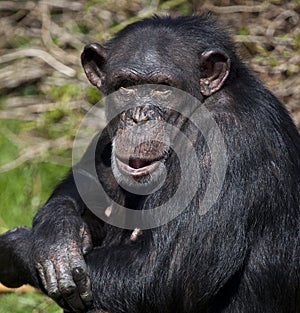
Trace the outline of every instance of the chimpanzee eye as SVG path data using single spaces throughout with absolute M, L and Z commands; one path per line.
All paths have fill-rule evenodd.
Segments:
M 133 88 L 130 88 L 120 87 L 118 90 L 121 94 L 125 96 L 129 96 L 134 95 L 135 91 Z
M 151 92 L 151 96 L 160 100 L 166 100 L 171 96 L 172 90 L 170 89 L 170 85 L 166 84 L 158 84 Z
M 127 88 L 134 85 L 134 83 L 130 81 L 126 80 L 123 80 L 121 81 L 116 84 L 114 90 L 115 88 L 115 91 L 119 90 L 121 88 Z
M 170 90 L 170 84 L 169 84 L 165 82 L 161 82 L 163 83 L 159 83 L 157 87 L 158 91 L 162 91 L 161 92 L 165 91 Z

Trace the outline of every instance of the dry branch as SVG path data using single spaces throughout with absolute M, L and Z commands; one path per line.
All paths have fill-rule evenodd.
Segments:
M 0 173 L 3 173 L 11 170 L 18 167 L 28 161 L 32 159 L 36 158 L 40 156 L 46 151 L 52 148 L 59 148 L 63 147 L 65 149 L 71 148 L 72 146 L 72 142 L 69 138 L 63 137 L 60 138 L 55 140 L 51 140 L 45 141 L 39 144 L 34 146 L 30 146 L 22 150 L 18 158 L 12 161 L 1 166 L 0 167 Z
M 255 43 L 264 44 L 271 43 L 275 45 L 288 45 L 286 44 L 292 45 L 294 42 L 293 38 L 272 37 L 263 36 L 247 35 L 246 35 L 236 35 L 235 37 L 234 35 L 235 42 L 244 42 Z
M 17 11 L 23 9 L 27 10 L 31 10 L 35 7 L 35 3 L 32 1 L 0 1 L 0 11 L 2 10 Z
M 75 76 L 76 72 L 75 70 L 65 65 L 57 60 L 51 55 L 45 51 L 44 51 L 40 49 L 29 48 L 27 49 L 23 49 L 15 50 L 15 51 L 4 55 L 0 57 L 0 64 L 1 64 L 12 61 L 16 59 L 30 57 L 37 57 L 41 59 L 52 67 L 56 70 L 70 77 L 71 77 Z
M 27 83 L 32 81 L 37 80 L 49 74 L 49 70 L 47 67 L 43 67 L 37 63 L 30 64 L 29 62 L 18 61 L 14 63 L 0 69 L 0 89 L 4 89 L 15 88 L 19 86 L 24 83 Z
M 244 12 L 249 13 L 261 12 L 263 11 L 267 8 L 262 5 L 243 5 L 223 6 L 217 6 L 210 4 L 206 3 L 201 7 L 205 10 L 211 11 L 218 14 L 223 14 L 242 13 Z

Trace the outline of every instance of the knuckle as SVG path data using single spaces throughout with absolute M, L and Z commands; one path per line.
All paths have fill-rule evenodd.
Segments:
M 73 278 L 76 283 L 81 285 L 83 284 L 85 285 L 89 279 L 89 274 L 88 276 L 87 268 L 85 266 L 81 266 L 81 267 L 78 266 L 73 268 L 72 273 Z
M 91 290 L 89 289 L 85 291 L 80 293 L 80 296 L 83 301 L 88 305 L 90 305 L 93 301 L 93 295 Z
M 43 271 L 43 267 L 41 263 L 40 262 L 36 262 L 35 265 L 35 267 L 38 271 L 39 272 Z
M 60 279 L 58 283 L 59 289 L 61 294 L 65 297 L 67 297 L 75 293 L 76 289 L 77 288 L 75 284 L 72 280 L 70 276 L 67 280 L 67 278 Z
M 48 290 L 47 293 L 48 291 L 48 296 L 54 299 L 58 298 L 60 297 L 60 293 L 56 285 L 51 285 Z
M 72 276 L 73 276 L 75 280 L 80 280 L 84 279 L 87 275 L 86 269 L 80 266 L 77 266 L 72 269 Z
M 47 282 L 44 274 L 43 267 L 40 263 L 35 263 L 35 267 L 39 276 L 39 277 L 41 280 L 42 284 L 45 289 L 47 289 Z
M 64 285 L 60 287 L 60 291 L 63 296 L 66 297 L 67 297 L 75 293 L 76 289 L 76 286 L 74 285 L 70 285 L 70 284 L 68 285 Z

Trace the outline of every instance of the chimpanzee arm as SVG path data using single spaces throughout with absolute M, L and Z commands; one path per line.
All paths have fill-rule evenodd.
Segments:
M 63 307 L 64 302 L 68 302 L 72 308 L 84 309 L 84 304 L 90 304 L 92 297 L 89 279 L 86 266 L 84 259 L 84 255 L 92 249 L 91 235 L 88 227 L 81 216 L 84 214 L 85 209 L 79 198 L 76 194 L 76 187 L 72 179 L 72 173 L 68 178 L 61 184 L 48 201 L 38 212 L 33 221 L 32 238 L 32 265 L 36 267 L 39 276 L 46 293 Z
M 60 304 L 65 300 L 74 309 L 83 310 L 85 306 L 90 304 L 92 300 L 92 295 L 90 286 L 90 282 L 84 257 L 92 248 L 92 236 L 95 243 L 100 242 L 104 232 L 102 222 L 94 217 L 91 217 L 91 213 L 82 200 L 75 181 L 74 173 L 80 173 L 84 188 L 88 194 L 94 194 L 95 179 L 84 170 L 83 162 L 101 162 L 98 160 L 90 160 L 90 153 L 88 149 L 81 161 L 73 167 L 72 171 L 62 183 L 58 185 L 50 198 L 47 202 L 38 212 L 33 221 L 32 235 L 33 257 L 33 262 L 37 270 L 47 294 Z M 99 171 L 101 171 L 101 164 L 99 164 Z M 103 202 L 103 207 L 105 210 L 105 203 Z
M 8 231 L 5 233 L 0 235 L 0 282 L 8 287 L 15 288 L 22 286 L 24 284 L 29 284 L 37 288 L 46 293 L 47 293 L 43 285 L 44 285 L 34 265 L 33 254 L 33 241 L 32 243 L 33 235 L 31 229 L 24 227 L 18 227 Z M 71 302 L 62 297 L 55 299 L 61 307 L 65 309 L 65 312 L 79 312 L 72 309 L 68 302 L 72 303 L 77 308 L 81 307 L 80 298 L 73 298 Z M 49 275 L 46 271 L 44 275 Z M 77 278 L 80 280 L 80 277 Z M 78 276 L 80 276 L 79 272 Z
M 0 235 L 0 282 L 7 286 L 7 287 L 16 288 L 28 283 L 35 287 L 40 288 L 42 287 L 39 282 L 37 273 L 33 265 L 32 253 L 32 242 L 31 229 L 24 227 L 17 227 Z

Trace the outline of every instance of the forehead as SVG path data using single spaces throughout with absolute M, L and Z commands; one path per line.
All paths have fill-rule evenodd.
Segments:
M 113 67 L 126 66 L 133 68 L 149 68 L 157 67 L 161 68 L 173 66 L 180 67 L 183 59 L 187 59 L 185 65 L 188 66 L 188 62 L 195 54 L 197 49 L 183 36 L 175 30 L 167 27 L 140 27 L 128 31 L 118 36 L 111 42 L 108 60 L 109 65 Z

